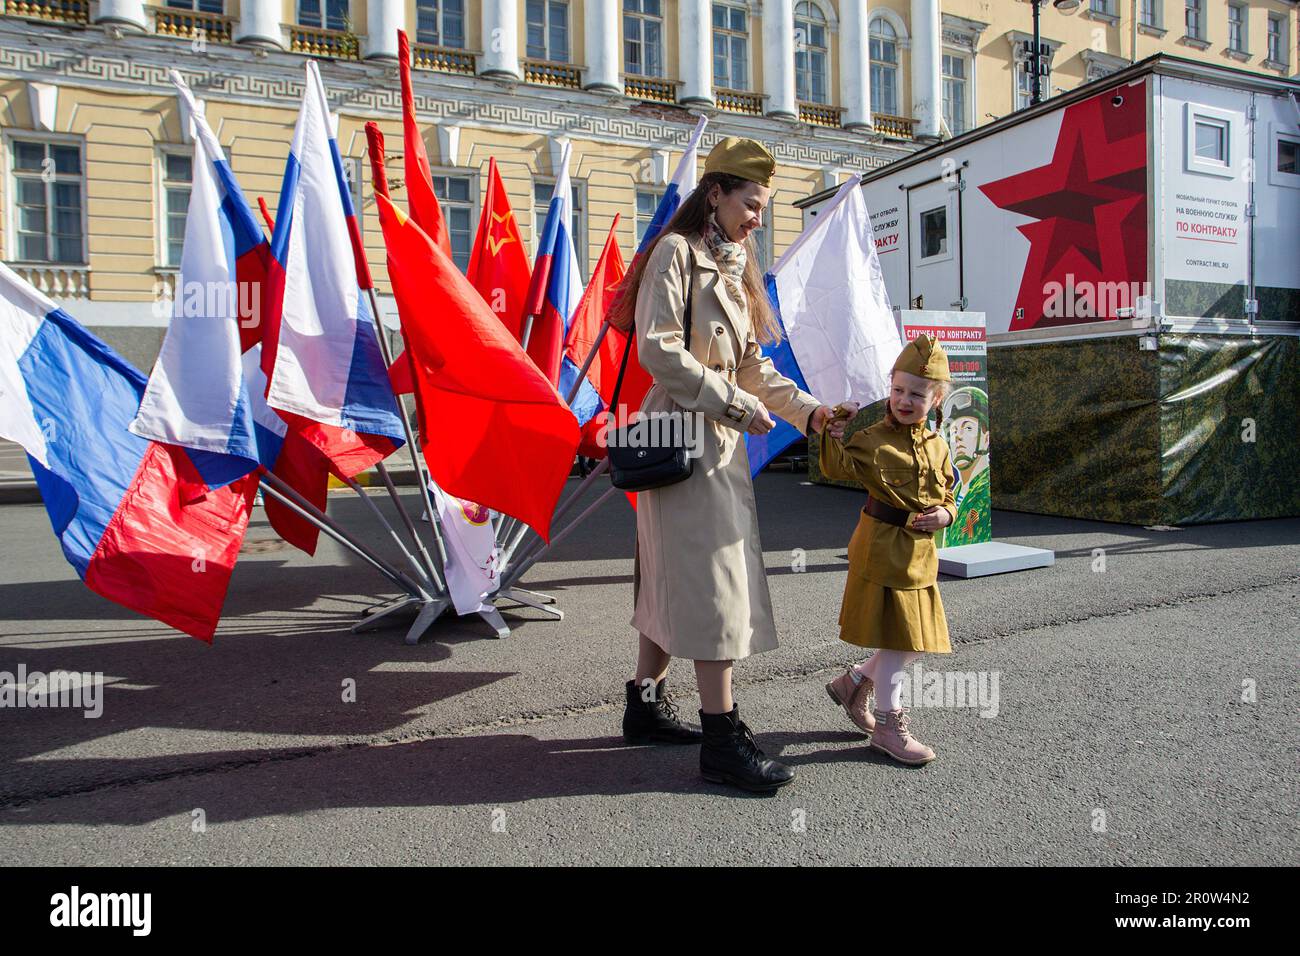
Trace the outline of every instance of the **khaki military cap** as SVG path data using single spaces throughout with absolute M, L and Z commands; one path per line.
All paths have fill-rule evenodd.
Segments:
M 776 167 L 776 161 L 769 151 L 754 140 L 734 136 L 724 138 L 715 145 L 708 155 L 705 166 L 705 173 L 727 173 L 769 187 Z
M 928 334 L 921 334 L 903 349 L 893 366 L 893 371 L 902 371 L 936 381 L 951 381 L 947 353 Z

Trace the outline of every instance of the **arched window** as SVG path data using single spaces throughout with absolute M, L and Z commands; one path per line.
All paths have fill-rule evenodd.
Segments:
M 748 25 L 747 8 L 740 4 L 713 2 L 712 7 L 713 77 L 715 86 L 737 90 L 747 90 L 749 85 L 748 72 Z
M 623 17 L 625 52 L 625 69 L 627 73 L 641 76 L 660 77 L 664 76 L 663 53 L 663 21 L 661 0 L 623 0 Z
M 805 0 L 796 5 L 794 13 L 796 97 L 801 101 L 822 104 L 827 103 L 829 53 L 827 39 L 827 26 L 825 17 L 817 6 Z
M 416 0 L 416 42 L 436 46 L 461 49 L 465 47 L 465 21 L 464 0 Z
M 884 18 L 878 18 L 871 23 L 869 38 L 871 104 L 872 112 L 890 115 L 900 115 L 899 106 L 898 83 L 899 62 L 897 32 Z

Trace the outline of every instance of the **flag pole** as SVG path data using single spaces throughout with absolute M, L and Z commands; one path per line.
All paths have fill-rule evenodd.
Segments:
M 263 490 L 291 510 L 372 565 L 375 569 L 413 597 L 423 600 L 431 599 L 425 589 L 358 541 L 354 540 L 323 512 L 318 509 L 279 477 L 264 471 L 260 478 Z
M 512 590 L 515 583 L 546 553 L 555 547 L 577 527 L 601 506 L 618 489 L 612 486 L 606 490 L 568 525 L 554 535 L 549 542 L 530 552 L 519 561 L 516 566 L 503 575 L 500 587 L 502 591 Z
M 398 402 L 403 429 L 422 501 L 433 533 L 438 554 L 439 569 L 446 570 L 447 554 L 435 507 L 428 487 L 429 483 L 406 409 L 404 396 L 395 396 Z M 368 263 L 358 230 L 353 237 L 359 267 L 364 268 L 366 276 L 366 290 L 370 299 L 372 315 L 383 360 L 387 369 L 392 367 L 394 359 L 381 318 L 382 312 L 370 273 Z M 377 125 L 370 121 L 365 127 L 370 154 L 372 175 L 372 188 L 386 198 L 390 196 L 384 162 L 384 141 Z M 445 591 L 449 588 L 443 575 L 438 575 L 439 587 Z M 415 535 L 423 554 L 428 558 L 428 553 L 421 538 Z M 406 354 L 410 354 L 404 331 L 399 324 Z M 417 394 L 413 396 L 418 410 L 419 398 Z M 410 523 L 411 532 L 415 533 L 414 523 Z M 392 487 L 391 480 L 386 480 L 386 484 Z
M 383 462 L 378 462 L 375 467 L 393 501 L 401 519 L 418 550 L 423 564 L 422 568 L 361 485 L 350 478 L 344 482 L 362 498 L 393 537 L 399 548 L 414 567 L 418 576 L 437 591 L 446 591 L 445 586 L 396 489 Z M 354 247 L 358 268 L 358 279 L 366 284 L 370 296 L 377 337 L 380 339 L 381 355 L 386 344 L 378 317 L 378 308 L 373 291 L 373 284 L 365 258 L 359 234 L 353 235 L 355 217 L 349 223 L 349 233 Z M 259 196 L 257 201 L 263 218 L 271 232 L 275 233 L 274 219 L 264 198 Z M 406 425 L 406 418 L 399 398 L 399 416 Z M 411 440 L 408 429 L 406 437 L 409 445 Z M 386 355 L 386 366 L 391 364 Z

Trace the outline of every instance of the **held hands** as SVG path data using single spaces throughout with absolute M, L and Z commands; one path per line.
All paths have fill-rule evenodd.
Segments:
M 940 506 L 932 506 L 919 514 L 913 521 L 912 529 L 923 532 L 934 532 L 951 524 L 952 517 L 948 510 Z
M 857 413 L 859 407 L 856 403 L 846 402 L 838 405 L 833 409 L 823 405 L 817 408 L 810 419 L 810 429 L 820 434 L 827 434 L 838 440 L 842 440 L 848 423 Z

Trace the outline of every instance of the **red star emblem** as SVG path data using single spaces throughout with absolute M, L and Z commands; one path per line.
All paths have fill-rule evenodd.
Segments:
M 506 243 L 518 241 L 517 234 L 513 228 L 513 211 L 502 214 L 490 212 L 490 220 L 487 238 L 492 256 L 496 256 Z
M 1097 96 L 1064 109 L 1051 163 L 981 185 L 980 189 L 996 206 L 1038 220 L 1017 227 L 1031 243 L 1015 305 L 1024 315 L 1012 319 L 1010 330 L 1087 321 L 1071 303 L 1062 302 L 1063 316 L 1044 317 L 1049 283 L 1056 282 L 1068 289 L 1067 275 L 1072 274 L 1076 288 L 1088 283 L 1140 283 L 1146 280 L 1147 235 L 1146 214 L 1146 98 L 1140 90 L 1128 89 L 1121 106 L 1114 107 L 1110 95 Z

